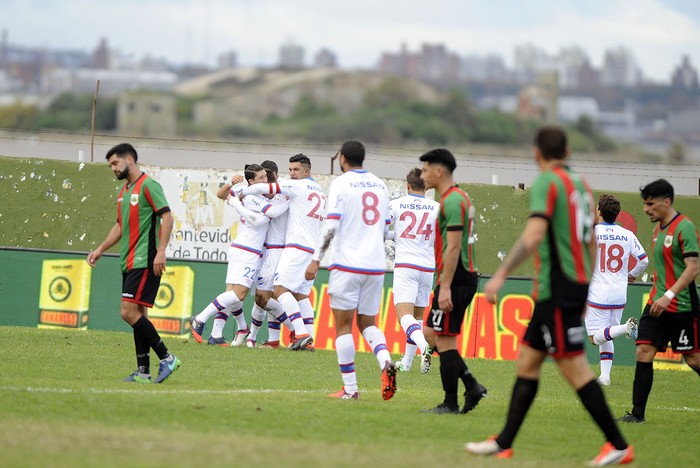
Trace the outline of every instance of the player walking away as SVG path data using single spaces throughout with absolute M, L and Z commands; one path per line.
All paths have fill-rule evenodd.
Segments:
M 406 334 L 406 346 L 403 358 L 396 362 L 396 367 L 403 372 L 409 372 L 417 349 L 421 354 L 421 373 L 427 373 L 430 369 L 433 350 L 426 340 L 422 329 L 423 313 L 429 302 L 435 268 L 434 242 L 436 237 L 437 219 L 440 204 L 436 201 L 425 198 L 425 185 L 421 178 L 421 169 L 415 168 L 410 171 L 406 177 L 408 195 L 391 201 L 389 205 L 391 220 L 395 229 L 390 233 L 395 243 L 395 261 L 393 281 L 393 291 L 395 311 L 399 322 Z
M 362 168 L 366 150 L 360 141 L 347 140 L 339 150 L 339 161 L 343 174 L 331 182 L 329 193 L 329 214 L 323 226 L 321 246 L 314 255 L 313 260 L 306 270 L 306 279 L 313 280 L 316 276 L 320 260 L 334 240 L 328 288 L 337 334 L 335 344 L 343 385 L 340 391 L 329 396 L 345 400 L 360 399 L 354 360 L 356 350 L 352 330 L 352 324 L 355 317 L 358 328 L 377 358 L 381 370 L 382 398 L 389 401 L 396 391 L 396 370 L 387 347 L 385 335 L 375 324 L 381 301 L 386 265 L 384 239 L 389 222 L 387 187 L 382 180 Z
M 139 169 L 137 152 L 131 144 L 122 143 L 107 151 L 106 159 L 118 180 L 127 179 L 117 198 L 117 221 L 103 242 L 87 256 L 87 263 L 93 268 L 105 251 L 121 240 L 120 251 L 120 261 L 122 273 L 122 298 L 119 316 L 133 328 L 137 365 L 137 370 L 123 380 L 139 383 L 151 383 L 149 350 L 153 349 L 160 360 L 159 372 L 154 382 L 161 383 L 180 367 L 181 361 L 170 353 L 147 315 L 148 309 L 152 307 L 159 287 L 162 274 L 165 270 L 166 259 L 165 252 L 173 228 L 173 217 L 160 184 Z
M 597 255 L 589 288 L 585 319 L 585 326 L 591 343 L 600 347 L 600 375 L 597 382 L 607 387 L 611 384 L 610 375 L 614 354 L 613 339 L 623 335 L 633 339 L 637 338 L 637 323 L 635 317 L 630 317 L 625 324 L 620 324 L 626 301 L 628 282 L 634 282 L 647 266 L 648 258 L 635 235 L 630 231 L 614 223 L 622 207 L 619 200 L 612 195 L 604 194 L 599 197 L 595 230 Z M 633 270 L 629 271 L 629 263 L 631 255 L 638 260 Z
M 588 363 L 584 350 L 584 339 L 581 319 L 585 306 L 596 247 L 594 236 L 594 198 L 586 182 L 564 164 L 569 153 L 566 134 L 562 128 L 547 126 L 536 132 L 534 155 L 541 172 L 533 183 L 530 199 L 530 216 L 521 235 L 502 264 L 485 286 L 484 294 L 491 303 L 496 303 L 498 294 L 508 275 L 532 253 L 536 251 L 537 281 L 533 297 L 535 304 L 533 315 L 520 345 L 516 366 L 517 375 L 504 428 L 497 436 L 486 441 L 467 443 L 464 449 L 473 454 L 509 458 L 513 455 L 512 444 L 537 393 L 542 363 L 549 354 L 553 357 L 561 373 L 576 391 L 584 406 L 604 434 L 607 441 L 598 456 L 590 462 L 591 466 L 630 463 L 634 458 L 633 447 L 628 445 L 619 430 L 611 414 L 603 393 Z
M 314 329 L 314 311 L 309 300 L 309 294 L 313 285 L 313 280 L 306 280 L 304 273 L 320 241 L 321 224 L 326 212 L 326 198 L 319 184 L 311 178 L 311 160 L 303 154 L 297 154 L 289 159 L 290 164 L 289 169 L 291 179 L 265 185 L 255 185 L 244 188 L 241 193 L 245 195 L 252 194 L 286 195 L 290 201 L 284 250 L 281 255 L 274 281 L 274 296 L 281 305 L 293 325 L 295 339 L 288 349 L 294 351 L 312 349 Z
M 293 325 L 279 302 L 272 297 L 274 288 L 274 277 L 285 242 L 288 210 L 281 215 L 270 220 L 264 245 L 263 261 L 258 275 L 255 293 L 255 303 L 251 312 L 251 331 L 246 341 L 246 346 L 251 349 L 257 346 L 257 335 L 267 314 L 268 317 L 268 340 L 260 345 L 265 348 L 279 348 L 281 326 L 283 322 L 289 329 L 293 329 Z M 272 161 L 262 161 L 261 166 L 265 168 L 267 175 L 268 183 L 278 182 L 278 165 Z M 271 204 L 288 203 L 287 199 L 284 195 L 278 194 L 269 200 Z M 261 214 L 257 216 L 265 216 Z
M 450 151 L 440 148 L 429 151 L 420 157 L 423 164 L 421 177 L 427 188 L 433 188 L 441 194 L 435 245 L 435 253 L 438 277 L 431 309 L 426 320 L 424 333 L 432 348 L 439 352 L 441 378 L 445 396 L 443 402 L 434 408 L 423 411 L 440 414 L 459 414 L 458 400 L 459 379 L 465 384 L 463 414 L 471 411 L 487 393 L 487 389 L 476 380 L 457 350 L 457 337 L 460 333 L 465 312 L 477 290 L 478 278 L 475 262 L 473 227 L 474 208 L 467 194 L 454 183 L 453 172 L 456 167 L 456 160 Z
M 666 351 L 669 341 L 674 352 L 681 353 L 687 365 L 700 375 L 700 345 L 699 341 L 700 319 L 700 309 L 695 279 L 698 274 L 698 233 L 692 221 L 673 208 L 674 194 L 673 186 L 664 179 L 659 179 L 642 188 L 641 195 L 644 202 L 644 211 L 656 225 L 652 241 L 651 253 L 653 257 L 655 270 L 653 284 L 648 301 L 640 320 L 637 340 L 635 380 L 633 385 L 632 410 L 618 420 L 633 423 L 645 423 L 645 411 L 653 380 L 653 359 L 656 353 Z
M 244 198 L 242 204 L 235 196 L 231 196 L 228 203 L 242 212 L 236 237 L 229 249 L 226 283 L 233 286 L 218 296 L 196 316 L 190 319 L 192 333 L 196 340 L 201 342 L 201 334 L 208 319 L 216 315 L 208 344 L 213 345 L 226 346 L 226 341 L 223 336 L 223 330 L 231 310 L 237 323 L 238 329 L 230 346 L 241 346 L 250 332 L 241 307 L 257 274 L 261 262 L 263 245 L 267 230 L 268 217 L 256 220 L 247 217 L 241 206 L 246 206 L 254 212 L 265 213 L 270 217 L 279 216 L 287 207 L 271 205 L 263 196 L 251 196 Z M 248 184 L 261 184 L 267 182 L 265 169 L 256 164 L 250 164 L 245 167 L 245 177 Z

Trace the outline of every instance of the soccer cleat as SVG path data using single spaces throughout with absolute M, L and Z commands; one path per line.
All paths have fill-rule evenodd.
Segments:
M 631 423 L 635 423 L 640 424 L 645 423 L 645 418 L 640 418 L 636 416 L 630 412 L 626 412 L 624 416 L 617 418 L 617 421 L 622 422 Z
M 628 444 L 628 447 L 622 450 L 617 450 L 610 442 L 606 442 L 602 448 L 598 456 L 594 459 L 588 462 L 588 466 L 594 466 L 594 467 L 611 465 L 616 464 L 627 464 L 632 462 L 635 458 L 633 446 Z
M 279 340 L 275 341 L 265 341 L 261 344 L 260 348 L 267 348 L 278 349 L 280 348 L 280 344 Z
M 205 323 L 197 321 L 195 316 L 193 316 L 189 319 L 191 327 L 191 333 L 195 341 L 201 344 L 203 340 L 202 336 L 203 330 L 204 332 Z
M 600 385 L 605 386 L 610 386 L 611 384 L 611 380 L 600 377 L 597 380 Z
M 123 379 L 122 381 L 125 382 L 133 382 L 137 383 L 148 384 L 152 383 L 152 378 L 149 374 L 147 377 L 142 377 L 137 370 L 131 374 Z
M 402 360 L 399 360 L 395 362 L 395 364 L 396 368 L 401 372 L 410 372 L 411 367 L 403 364 Z
M 626 325 L 626 338 L 636 340 L 638 335 L 638 325 L 636 319 L 633 317 L 631 317 L 627 320 Z
M 419 411 L 422 413 L 445 414 L 460 414 L 459 408 L 453 408 L 449 406 L 444 403 L 442 403 L 433 408 Z
M 344 400 L 359 400 L 360 397 L 359 392 L 355 392 L 351 394 L 346 392 L 344 387 L 343 387 L 336 393 L 332 393 L 328 395 L 328 397 L 333 398 Z
M 432 357 L 433 351 L 429 344 L 426 344 L 426 348 L 421 355 L 421 363 L 420 367 L 421 373 L 425 374 L 428 373 L 431 367 Z
M 244 329 L 246 330 L 238 330 L 235 335 L 234 338 L 231 343 L 231 347 L 239 347 L 245 343 L 247 338 L 249 334 L 249 329 Z
M 474 387 L 466 390 L 464 394 L 465 402 L 461 412 L 465 414 L 472 410 L 477 406 L 481 399 L 488 395 L 487 389 L 482 385 L 477 382 Z
M 479 442 L 470 442 L 465 444 L 465 451 L 473 455 L 490 456 L 503 459 L 512 458 L 514 453 L 512 448 L 504 449 L 499 446 L 494 437 L 485 441 Z
M 315 352 L 315 347 L 313 344 L 313 343 L 308 345 L 302 349 L 301 350 L 301 351 L 314 352 Z
M 381 375 L 382 391 L 382 398 L 385 400 L 390 400 L 394 395 L 397 389 L 396 378 L 397 369 L 393 362 L 387 361 L 385 365 Z
M 161 383 L 164 381 L 181 366 L 181 361 L 177 357 L 173 355 L 172 361 L 168 362 L 168 360 L 164 359 L 160 361 L 159 370 L 159 374 L 153 383 Z
M 256 341 L 251 339 L 247 339 L 246 342 L 246 347 L 249 348 L 256 348 Z
M 304 349 L 309 345 L 313 344 L 313 338 L 310 334 L 300 338 L 295 341 L 289 346 L 288 351 L 299 351 Z
M 208 345 L 217 346 L 227 346 L 227 344 L 225 338 L 221 337 L 216 338 L 211 336 L 210 336 L 207 343 Z

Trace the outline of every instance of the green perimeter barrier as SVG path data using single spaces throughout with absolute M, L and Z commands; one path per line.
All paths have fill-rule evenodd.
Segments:
M 85 261 L 85 253 L 59 251 L 0 248 L 0 326 L 17 326 L 107 330 L 130 332 L 131 328 L 119 317 L 121 282 L 118 256 L 106 253 L 93 269 Z M 488 303 L 481 292 L 488 277 L 481 277 L 477 294 L 466 312 L 462 333 L 458 339 L 458 348 L 464 357 L 512 360 L 516 359 L 518 344 L 532 315 L 533 303 L 530 294 L 533 284 L 530 278 L 510 278 L 506 283 L 496 305 Z M 226 263 L 218 262 L 169 260 L 154 307 L 148 314 L 163 335 L 185 337 L 189 335 L 189 317 L 203 309 L 212 299 L 225 290 Z M 321 269 L 309 299 L 316 313 L 316 348 L 334 349 L 335 331 L 327 290 L 328 270 Z M 397 321 L 393 305 L 392 273 L 387 272 L 377 325 L 386 333 L 388 349 L 394 354 L 402 353 L 405 346 L 405 335 Z M 631 284 L 628 289 L 628 300 L 623 319 L 640 316 L 650 288 L 649 284 Z M 615 364 L 630 365 L 635 364 L 635 348 L 632 340 L 616 339 Z M 657 356 L 660 364 L 680 369 L 680 356 L 669 353 Z M 598 363 L 598 348 L 588 343 L 587 354 L 590 362 Z M 359 351 L 371 351 L 354 327 L 355 341 Z M 248 324 L 253 300 L 250 295 L 244 303 Z M 265 325 L 258 336 L 258 343 L 268 338 Z M 228 324 L 224 335 L 230 340 L 234 329 Z M 283 332 L 283 344 L 289 344 Z M 204 336 L 209 334 L 210 322 Z

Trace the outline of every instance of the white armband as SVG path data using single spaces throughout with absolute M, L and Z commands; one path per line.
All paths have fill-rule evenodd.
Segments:
M 664 296 L 670 300 L 673 300 L 675 297 L 675 293 L 669 289 L 664 294 Z

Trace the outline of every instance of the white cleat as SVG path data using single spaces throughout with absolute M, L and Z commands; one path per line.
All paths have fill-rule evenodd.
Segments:
M 402 361 L 403 360 L 399 360 L 395 362 L 395 364 L 396 368 L 401 372 L 410 372 L 411 367 L 409 366 L 405 366 Z
M 246 330 L 241 330 L 237 331 L 235 336 L 232 342 L 231 343 L 231 347 L 239 347 L 243 345 L 246 341 L 247 336 L 248 337 L 249 333 L 249 329 L 244 329 Z
M 636 319 L 633 317 L 631 317 L 627 320 L 626 325 L 626 338 L 636 340 L 638 335 L 638 325 Z
M 251 339 L 247 339 L 246 342 L 246 347 L 249 348 L 256 348 L 256 341 Z
M 420 367 L 421 373 L 426 374 L 430 371 L 432 359 L 432 355 L 433 351 L 430 345 L 426 345 L 425 349 L 421 355 L 421 362 Z
M 597 380 L 599 384 L 606 387 L 611 385 L 611 381 L 610 379 L 600 378 L 600 376 Z

